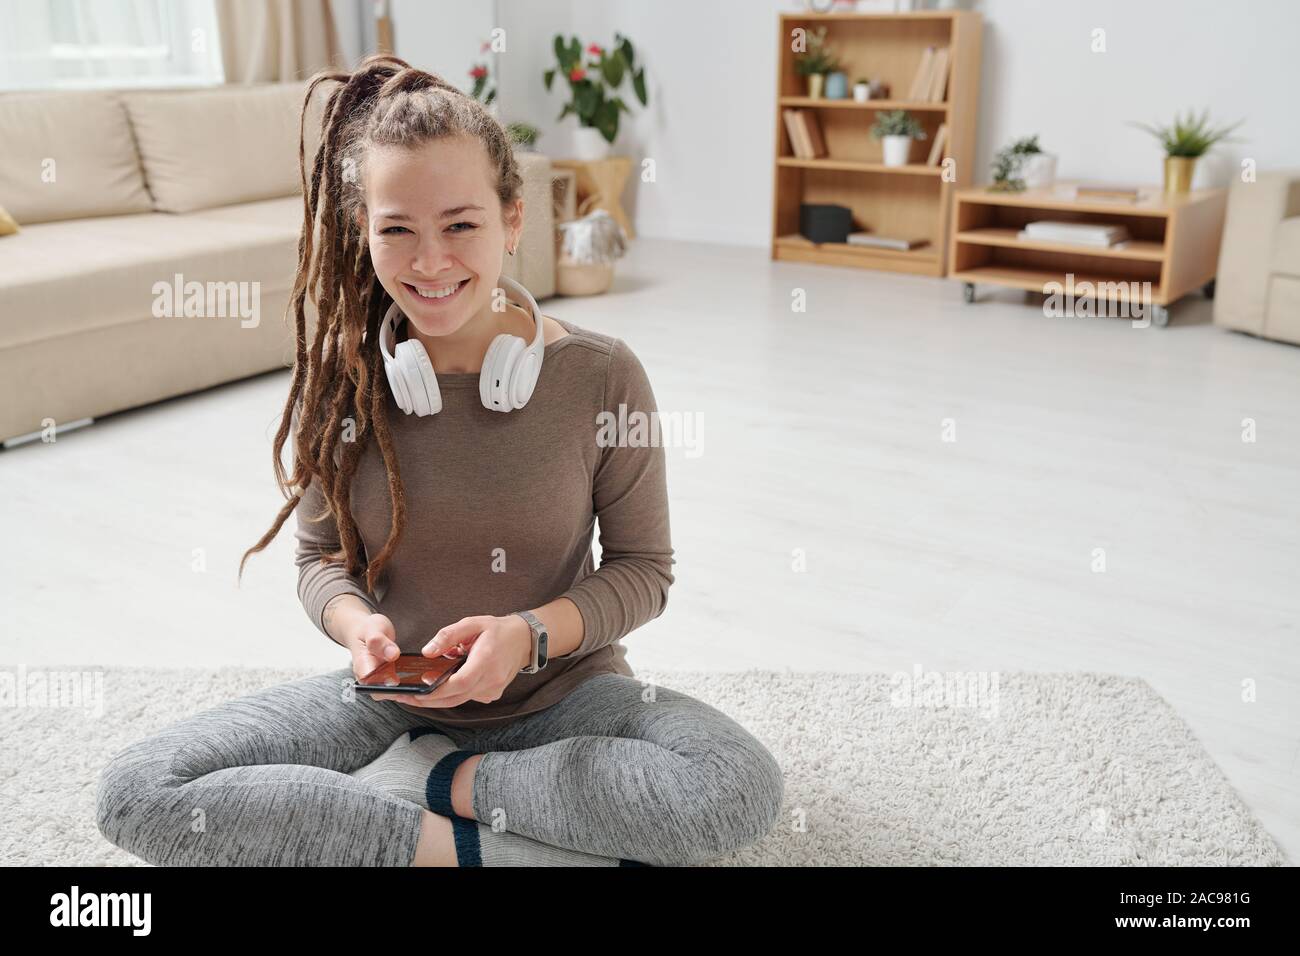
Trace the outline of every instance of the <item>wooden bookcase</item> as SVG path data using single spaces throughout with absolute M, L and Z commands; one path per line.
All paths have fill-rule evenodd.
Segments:
M 978 12 L 953 10 L 891 14 L 811 13 L 782 14 L 779 19 L 772 258 L 939 276 L 945 275 L 952 190 L 972 182 L 980 64 L 982 20 Z M 810 31 L 826 24 L 827 39 L 848 77 L 850 90 L 860 74 L 889 83 L 891 99 L 863 102 L 807 98 L 807 78 L 796 74 L 791 32 L 800 27 Z M 835 203 L 852 209 L 855 230 L 927 239 L 927 244 L 906 252 L 807 241 L 799 233 L 800 203 Z M 890 168 L 882 164 L 881 145 L 868 134 L 878 111 L 908 109 L 924 127 L 927 139 L 913 142 L 910 164 Z M 905 99 L 927 46 L 948 47 L 950 54 L 946 99 L 942 102 L 912 102 Z M 829 156 L 816 159 L 796 158 L 781 115 L 785 108 L 815 109 Z M 953 182 L 945 181 L 943 166 L 924 165 L 939 124 L 947 124 L 949 138 L 943 155 L 955 161 Z

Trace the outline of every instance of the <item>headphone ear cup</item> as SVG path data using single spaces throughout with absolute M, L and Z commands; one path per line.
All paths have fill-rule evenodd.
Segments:
M 512 399 L 516 408 L 521 408 L 530 400 L 540 373 L 540 367 L 536 356 L 533 352 L 526 350 L 516 362 L 513 370 L 511 388 Z
M 435 374 L 423 345 L 417 340 L 408 340 L 398 344 L 394 350 L 395 362 L 408 397 L 408 413 L 425 416 L 439 412 L 443 408 Z
M 400 343 L 395 350 L 394 361 L 384 361 L 385 369 L 393 398 L 400 410 L 407 414 L 411 414 L 413 410 L 409 392 L 399 365 Z
M 496 410 L 493 405 L 493 398 L 491 392 L 491 384 L 496 374 L 496 358 L 500 350 L 499 346 L 502 339 L 508 336 L 499 333 L 492 341 L 484 357 L 481 369 L 479 386 L 481 405 L 490 410 Z
M 485 407 L 493 411 L 509 412 L 515 407 L 511 400 L 511 383 L 517 356 L 526 348 L 522 338 L 502 332 L 494 339 L 485 356 L 480 379 L 480 397 Z

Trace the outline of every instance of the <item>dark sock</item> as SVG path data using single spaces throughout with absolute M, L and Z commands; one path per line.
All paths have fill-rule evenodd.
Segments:
M 494 831 L 492 827 L 457 815 L 451 807 L 451 782 L 457 767 L 474 753 L 457 750 L 442 757 L 427 776 L 427 809 L 451 819 L 458 862 L 460 866 L 604 866 L 645 865 L 634 861 L 597 855 L 550 845 L 510 831 Z

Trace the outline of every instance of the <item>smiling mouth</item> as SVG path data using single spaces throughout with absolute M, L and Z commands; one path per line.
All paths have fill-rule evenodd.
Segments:
M 464 279 L 458 283 L 438 288 L 422 288 L 403 281 L 404 287 L 416 298 L 424 302 L 433 303 L 439 303 L 448 301 L 457 297 L 459 293 L 468 283 L 469 279 Z

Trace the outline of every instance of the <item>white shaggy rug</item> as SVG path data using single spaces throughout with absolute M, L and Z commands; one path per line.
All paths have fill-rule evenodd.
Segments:
M 899 685 L 887 674 L 646 672 L 637 676 L 697 697 L 731 715 L 769 747 L 786 772 L 786 807 L 778 826 L 761 842 L 715 862 L 724 865 L 1284 865 L 1286 857 L 1172 708 L 1141 679 L 1095 674 L 1003 674 L 976 697 L 928 700 L 919 691 L 910 706 L 896 701 Z M 95 789 L 100 770 L 116 750 L 188 714 L 270 685 L 307 676 L 314 672 L 237 669 L 171 671 L 85 668 L 103 673 L 102 715 L 69 707 L 0 706 L 0 865 L 129 865 L 141 862 L 103 840 L 94 823 Z

